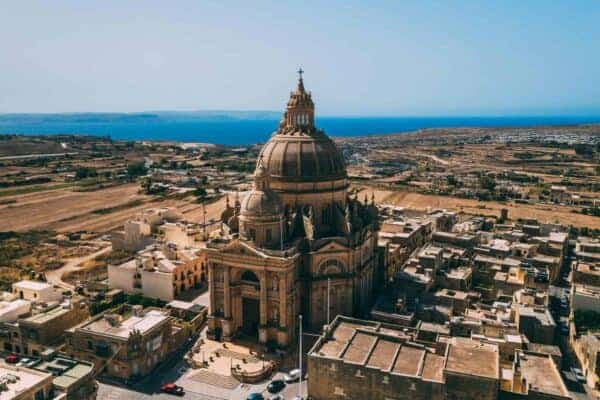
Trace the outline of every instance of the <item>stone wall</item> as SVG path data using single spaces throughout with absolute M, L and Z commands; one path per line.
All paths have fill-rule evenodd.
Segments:
M 348 365 L 336 360 L 331 360 L 315 357 L 308 357 L 308 395 L 317 400 L 362 399 L 377 400 L 440 400 L 444 399 L 443 383 L 422 380 L 418 377 L 414 377 L 392 374 L 376 369 L 358 365 Z
M 451 400 L 494 400 L 498 398 L 499 384 L 499 379 L 487 379 L 482 377 L 478 377 L 452 373 L 446 371 L 444 372 L 446 383 L 445 387 L 446 393 L 446 399 Z

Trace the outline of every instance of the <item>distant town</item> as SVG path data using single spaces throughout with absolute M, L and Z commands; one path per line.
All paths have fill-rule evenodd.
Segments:
M 238 147 L 198 143 L 146 141 L 117 141 L 101 137 L 70 135 L 30 136 L 0 135 L 0 343 L 0 399 L 167 399 L 176 396 L 192 399 L 539 399 L 600 398 L 600 125 L 546 126 L 527 128 L 437 128 L 402 134 L 330 139 L 315 123 L 315 106 L 300 71 L 297 86 L 291 94 L 276 132 L 267 143 Z

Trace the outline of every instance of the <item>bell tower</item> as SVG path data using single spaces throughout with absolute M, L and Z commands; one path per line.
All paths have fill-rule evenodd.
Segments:
M 314 123 L 314 105 L 311 93 L 305 90 L 302 76 L 304 72 L 301 67 L 297 72 L 298 74 L 298 84 L 296 90 L 290 93 L 290 98 L 280 124 L 280 131 L 294 130 L 297 131 L 312 132 L 315 130 Z

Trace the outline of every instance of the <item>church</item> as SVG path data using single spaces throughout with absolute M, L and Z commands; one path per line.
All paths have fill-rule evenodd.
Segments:
M 253 187 L 241 200 L 229 201 L 222 215 L 222 229 L 207 242 L 206 253 L 209 278 L 210 303 L 208 322 L 208 338 L 228 341 L 239 335 L 255 338 L 259 343 L 285 347 L 297 339 L 298 317 L 301 313 L 305 326 L 318 331 L 338 314 L 352 316 L 367 313 L 371 303 L 377 267 L 378 212 L 373 199 L 351 197 L 348 192 L 349 184 L 344 160 L 333 141 L 315 125 L 315 111 L 311 93 L 306 91 L 300 69 L 297 87 L 291 94 L 278 128 L 260 152 L 255 169 Z

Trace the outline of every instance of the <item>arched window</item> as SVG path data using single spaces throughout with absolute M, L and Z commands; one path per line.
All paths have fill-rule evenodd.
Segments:
M 322 262 L 317 269 L 318 275 L 333 275 L 343 273 L 345 270 L 345 266 L 340 260 L 336 259 L 329 259 Z
M 255 282 L 259 282 L 259 280 L 255 273 L 249 270 L 247 270 L 241 275 L 241 279 L 242 281 Z

